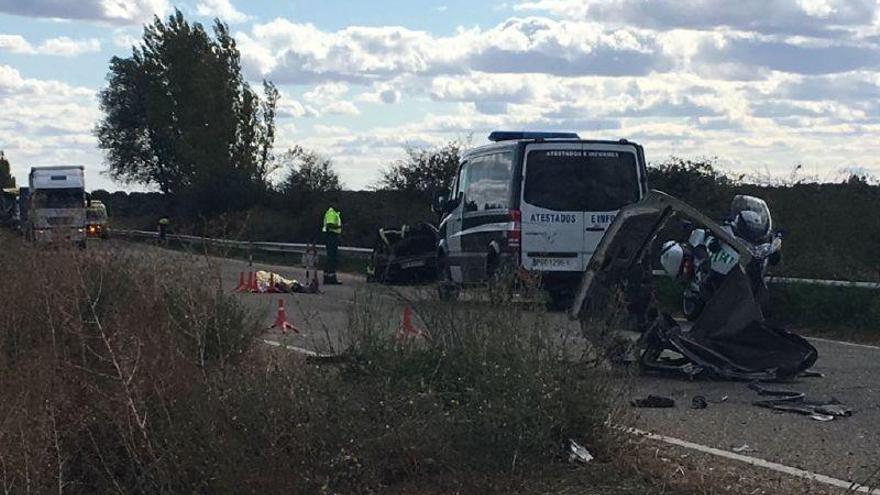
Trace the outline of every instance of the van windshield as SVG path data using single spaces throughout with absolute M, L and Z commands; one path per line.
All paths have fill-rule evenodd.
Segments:
M 612 211 L 639 200 L 639 185 L 635 155 L 627 152 L 578 150 L 536 150 L 528 153 L 524 190 L 524 199 L 526 203 L 543 208 L 558 211 Z
M 108 218 L 106 207 L 102 205 L 93 205 L 87 208 L 86 213 L 87 221 L 91 223 L 105 223 Z

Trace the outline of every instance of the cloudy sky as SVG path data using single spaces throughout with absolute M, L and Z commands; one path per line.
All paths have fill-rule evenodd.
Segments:
M 785 176 L 799 163 L 808 174 L 834 180 L 843 170 L 854 169 L 880 175 L 880 0 L 441 0 L 320 1 L 211 0 L 0 0 L 0 143 L 21 182 L 30 166 L 69 163 L 85 164 L 92 187 L 121 188 L 102 175 L 102 155 L 91 132 L 100 115 L 94 94 L 104 85 L 108 59 L 126 54 L 141 35 L 143 23 L 176 7 L 193 21 L 208 22 L 216 16 L 229 23 L 240 45 L 248 80 L 274 80 L 281 90 L 278 149 L 300 143 L 334 157 L 347 187 L 360 188 L 374 183 L 381 168 L 402 155 L 402 146 L 430 146 L 471 134 L 476 145 L 493 129 L 574 130 L 587 137 L 633 139 L 645 145 L 649 160 L 659 161 L 672 154 L 684 157 L 716 156 L 728 171 Z

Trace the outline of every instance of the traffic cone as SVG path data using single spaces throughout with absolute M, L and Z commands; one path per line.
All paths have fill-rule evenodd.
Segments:
M 243 271 L 240 272 L 240 273 L 238 285 L 237 286 L 234 290 L 234 292 L 243 292 L 248 289 L 247 288 L 247 284 L 246 284 Z
M 279 298 L 278 303 L 278 307 L 276 319 L 270 329 L 276 328 L 280 329 L 284 332 L 290 330 L 297 334 L 301 333 L 295 326 L 287 321 L 283 300 Z
M 413 323 L 413 314 L 411 306 L 407 304 L 403 311 L 401 324 L 395 337 L 399 341 L 400 341 L 407 337 L 416 337 L 420 336 L 428 340 L 429 337 L 426 332 L 415 327 Z
M 259 288 L 257 283 L 256 272 L 249 272 L 247 292 L 255 293 L 259 293 Z

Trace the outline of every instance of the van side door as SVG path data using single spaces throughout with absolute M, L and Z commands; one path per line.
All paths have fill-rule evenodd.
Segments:
M 474 156 L 469 159 L 466 181 L 462 203 L 461 264 L 465 283 L 478 283 L 486 280 L 490 245 L 506 246 L 506 236 L 510 222 L 511 195 L 514 167 L 514 153 L 512 149 L 501 149 Z

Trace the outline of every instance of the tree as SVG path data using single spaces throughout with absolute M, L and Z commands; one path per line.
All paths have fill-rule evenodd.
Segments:
M 111 60 L 107 87 L 99 93 L 100 105 L 104 114 L 95 131 L 101 148 L 105 150 L 110 176 L 122 182 L 156 186 L 165 194 L 180 199 L 191 213 L 210 213 L 245 207 L 268 187 L 267 175 L 273 170 L 271 152 L 275 131 L 275 110 L 279 93 L 269 81 L 263 84 L 264 97 L 260 98 L 242 78 L 240 63 L 240 54 L 227 26 L 217 19 L 213 26 L 213 38 L 200 23 L 189 24 L 177 10 L 164 22 L 157 17 L 152 24 L 145 27 L 142 41 L 127 58 L 115 57 Z
M 339 177 L 333 166 L 332 160 L 313 151 L 307 150 L 300 146 L 296 146 L 282 155 L 279 161 L 290 170 L 282 185 L 283 192 L 290 195 L 329 192 L 341 191 L 341 185 Z
M 459 140 L 453 140 L 438 148 L 429 149 L 410 147 L 405 148 L 406 157 L 394 163 L 391 168 L 383 172 L 378 185 L 379 189 L 423 193 L 429 195 L 449 189 L 457 173 L 460 162 L 461 151 L 465 143 Z
M 16 186 L 15 178 L 11 174 L 11 166 L 3 151 L 0 149 L 0 188 L 12 188 Z
M 716 216 L 726 212 L 732 193 L 732 189 L 736 182 L 717 169 L 715 158 L 692 160 L 672 156 L 663 162 L 652 164 L 647 168 L 649 188 L 661 190 L 681 199 L 698 208 Z

